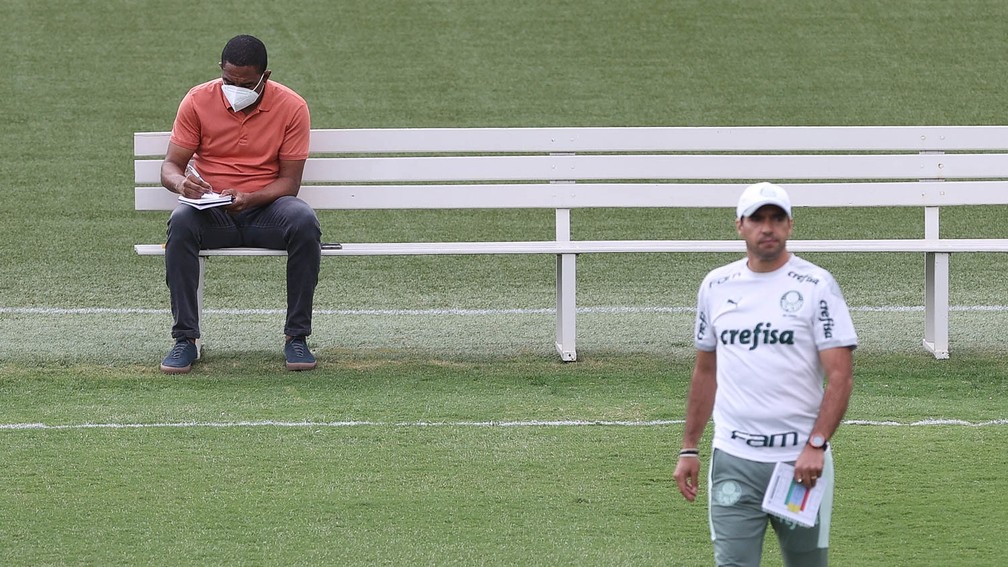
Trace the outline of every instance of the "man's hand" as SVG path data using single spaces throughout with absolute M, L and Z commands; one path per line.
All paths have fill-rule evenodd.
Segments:
M 700 466 L 699 457 L 692 456 L 680 456 L 675 469 L 674 476 L 680 492 L 688 502 L 692 502 L 697 498 L 699 479 Z
M 823 471 L 825 458 L 825 449 L 816 448 L 806 444 L 795 463 L 794 469 L 795 481 L 809 488 L 814 487 L 821 476 Z
M 244 193 L 232 188 L 221 191 L 221 195 L 231 195 L 233 199 L 232 203 L 224 207 L 227 211 L 235 213 L 240 212 L 252 206 L 250 193 Z
M 212 190 L 212 186 L 200 177 L 191 173 L 181 176 L 176 184 L 173 191 L 185 197 L 194 199 L 199 198 L 204 194 Z

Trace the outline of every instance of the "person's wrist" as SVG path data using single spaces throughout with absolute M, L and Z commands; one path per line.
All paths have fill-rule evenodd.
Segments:
M 808 446 L 814 449 L 825 451 L 828 447 L 828 443 L 824 436 L 820 435 L 813 435 L 808 439 L 807 444 Z
M 690 447 L 692 448 L 684 448 L 680 450 L 679 455 L 680 458 L 699 458 L 699 450 L 696 448 Z

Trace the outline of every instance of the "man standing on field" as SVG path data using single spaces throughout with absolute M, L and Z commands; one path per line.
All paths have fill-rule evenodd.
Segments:
M 688 396 L 682 446 L 674 474 L 679 490 L 688 502 L 698 495 L 700 464 L 698 445 L 707 423 L 713 414 L 714 430 L 709 475 L 709 522 L 717 566 L 759 566 L 767 523 L 775 529 L 786 566 L 826 566 L 834 484 L 833 456 L 828 443 L 844 416 L 853 387 L 852 354 L 858 341 L 846 303 L 831 273 L 788 252 L 786 244 L 794 226 L 789 195 L 779 186 L 762 182 L 745 188 L 736 208 L 736 229 L 746 243 L 747 257 L 709 272 L 699 288 L 695 326 L 696 359 Z M 761 505 L 776 462 L 793 463 L 795 480 L 809 488 L 823 482 L 826 489 L 816 524 L 809 529 L 767 514 Z

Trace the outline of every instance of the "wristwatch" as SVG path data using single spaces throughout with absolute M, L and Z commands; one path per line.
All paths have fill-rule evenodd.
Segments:
M 821 435 L 814 435 L 809 438 L 808 443 L 810 446 L 816 449 L 825 450 L 828 446 L 826 439 Z

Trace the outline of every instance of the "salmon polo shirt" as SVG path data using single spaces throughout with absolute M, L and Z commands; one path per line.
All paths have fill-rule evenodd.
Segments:
M 194 166 L 216 191 L 233 188 L 241 192 L 256 192 L 278 178 L 280 160 L 305 160 L 308 156 L 310 129 L 310 118 L 307 102 L 289 87 L 267 80 L 259 103 L 251 113 L 234 112 L 223 93 L 221 79 L 216 79 L 192 88 L 181 101 L 169 141 L 177 145 L 194 151 Z

